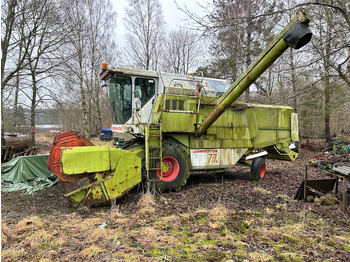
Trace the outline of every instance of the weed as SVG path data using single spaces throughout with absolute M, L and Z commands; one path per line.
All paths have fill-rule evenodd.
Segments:
M 259 192 L 265 194 L 272 194 L 272 192 L 265 189 L 261 187 L 255 187 L 254 189 Z

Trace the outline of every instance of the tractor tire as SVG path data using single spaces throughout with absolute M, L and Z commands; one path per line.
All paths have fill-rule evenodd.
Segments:
M 159 181 L 155 181 L 155 187 L 162 192 L 171 191 L 179 191 L 186 183 L 190 175 L 190 167 L 191 165 L 190 158 L 186 151 L 181 146 L 176 143 L 163 143 L 162 151 L 163 157 L 162 156 L 163 166 L 163 175 L 160 171 L 152 172 L 151 178 Z
M 264 180 L 265 176 L 266 176 L 266 172 L 265 157 L 260 157 L 253 159 L 253 161 L 251 166 L 251 170 L 250 177 L 251 175 L 251 180 L 256 181 L 260 181 Z

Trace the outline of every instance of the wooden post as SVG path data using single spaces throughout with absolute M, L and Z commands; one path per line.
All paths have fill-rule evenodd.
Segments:
M 306 164 L 306 166 L 304 180 L 304 201 L 306 201 L 307 197 L 307 173 L 308 169 Z
M 339 176 L 336 176 L 336 189 L 335 193 L 338 194 L 339 178 Z
M 347 186 L 346 179 L 347 178 L 343 177 L 343 211 L 346 215 L 347 211 Z

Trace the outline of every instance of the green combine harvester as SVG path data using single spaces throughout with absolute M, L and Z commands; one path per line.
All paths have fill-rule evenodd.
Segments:
M 191 75 L 178 75 L 159 72 L 107 66 L 103 63 L 100 77 L 109 87 L 109 99 L 113 121 L 112 129 L 115 135 L 130 133 L 134 138 L 126 143 L 122 149 L 111 147 L 95 146 L 82 135 L 70 131 L 58 134 L 55 139 L 48 162 L 49 169 L 63 181 L 71 192 L 66 195 L 70 200 L 87 205 L 98 205 L 120 197 L 142 181 L 152 181 L 160 191 L 176 191 L 185 185 L 192 171 L 223 172 L 237 163 L 251 163 L 251 179 L 258 180 L 265 178 L 265 157 L 294 161 L 299 155 L 292 150 L 293 142 L 298 142 L 298 118 L 292 107 L 282 106 L 260 105 L 244 103 L 235 100 L 289 47 L 299 49 L 311 40 L 312 34 L 308 26 L 309 20 L 303 11 L 298 11 L 296 16 L 233 84 L 229 85 L 226 81 Z

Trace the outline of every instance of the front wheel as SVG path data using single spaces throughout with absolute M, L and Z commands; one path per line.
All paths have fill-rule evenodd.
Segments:
M 164 143 L 162 150 L 163 158 L 162 156 L 163 168 L 162 172 L 158 170 L 152 173 L 153 177 L 159 180 L 155 182 L 155 186 L 162 192 L 169 191 L 177 191 L 186 184 L 187 180 L 190 175 L 190 158 L 184 148 L 179 145 L 175 143 Z
M 260 181 L 264 179 L 266 174 L 266 170 L 265 159 L 264 157 L 258 157 L 253 160 L 251 167 L 251 179 L 255 181 Z

